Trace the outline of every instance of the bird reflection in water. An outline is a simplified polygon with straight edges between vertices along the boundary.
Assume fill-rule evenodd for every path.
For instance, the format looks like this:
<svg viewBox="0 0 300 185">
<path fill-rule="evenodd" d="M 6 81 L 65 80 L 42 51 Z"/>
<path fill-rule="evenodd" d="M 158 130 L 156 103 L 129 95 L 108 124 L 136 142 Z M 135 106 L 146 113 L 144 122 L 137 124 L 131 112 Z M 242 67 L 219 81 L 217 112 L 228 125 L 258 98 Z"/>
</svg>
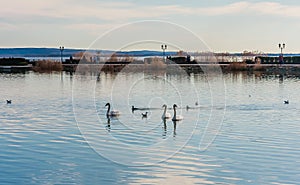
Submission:
<svg viewBox="0 0 300 185">
<path fill-rule="evenodd" d="M 173 137 L 176 137 L 177 133 L 176 135 L 176 131 L 177 121 L 173 120 L 174 129 L 173 130 Z"/>
<path fill-rule="evenodd" d="M 110 118 L 111 117 L 107 116 L 107 124 L 106 128 L 109 133 L 111 129 L 110 121 Z"/>
<path fill-rule="evenodd" d="M 166 119 L 163 119 L 163 134 L 162 132 L 163 139 L 165 139 L 167 135 L 167 130 Z M 177 122 L 179 121 L 172 121 L 173 123 L 173 127 L 174 125 L 173 130 L 173 137 L 176 137 L 177 133 L 176 134 Z"/>
<path fill-rule="evenodd" d="M 166 123 L 166 119 L 163 119 L 163 125 L 164 123 L 163 130 L 163 134 L 162 132 L 163 139 L 165 139 L 167 134 L 167 128 Z"/>
</svg>

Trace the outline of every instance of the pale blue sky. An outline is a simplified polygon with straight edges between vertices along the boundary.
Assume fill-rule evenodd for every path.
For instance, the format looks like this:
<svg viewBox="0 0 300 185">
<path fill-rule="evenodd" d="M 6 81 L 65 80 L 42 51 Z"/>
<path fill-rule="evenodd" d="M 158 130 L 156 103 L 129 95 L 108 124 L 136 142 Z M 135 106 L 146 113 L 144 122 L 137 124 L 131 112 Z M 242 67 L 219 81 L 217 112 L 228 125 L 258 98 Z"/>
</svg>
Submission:
<svg viewBox="0 0 300 185">
<path fill-rule="evenodd" d="M 88 48 L 92 42 L 104 33 L 118 26 L 136 21 L 151 20 L 159 20 L 171 22 L 185 27 L 190 30 L 203 39 L 208 46 L 214 51 L 219 52 L 227 51 L 232 52 L 240 52 L 244 50 L 252 51 L 257 50 L 267 52 L 278 52 L 278 42 L 285 42 L 287 47 L 284 52 L 293 52 L 300 53 L 299 45 L 300 41 L 300 1 L 296 0 L 268 0 L 264 1 L 250 0 L 246 1 L 232 0 L 191 0 L 187 1 L 171 0 L 159 1 L 137 0 L 115 0 L 111 1 L 93 0 L 86 1 L 78 0 L 47 0 L 43 1 L 37 0 L 13 0 L 7 1 L 1 0 L 0 13 L 0 47 L 57 47 L 60 45 L 71 48 Z M 101 49 L 115 49 L 112 45 L 107 48 L 98 48 Z"/>
</svg>

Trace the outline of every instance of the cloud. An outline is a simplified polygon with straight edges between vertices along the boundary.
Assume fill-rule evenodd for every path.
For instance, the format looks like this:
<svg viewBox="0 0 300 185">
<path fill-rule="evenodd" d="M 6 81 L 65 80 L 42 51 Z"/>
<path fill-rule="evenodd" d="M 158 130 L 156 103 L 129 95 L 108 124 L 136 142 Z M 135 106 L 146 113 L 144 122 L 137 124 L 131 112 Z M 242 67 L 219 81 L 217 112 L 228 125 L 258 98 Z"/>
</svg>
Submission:
<svg viewBox="0 0 300 185">
<path fill-rule="evenodd" d="M 240 14 L 244 12 L 249 6 L 250 3 L 244 2 L 236 2 L 238 3 L 229 4 L 229 5 L 213 7 L 196 8 L 192 11 L 194 12 L 198 12 L 198 14 L 210 16 L 224 15 L 233 14 Z"/>
<path fill-rule="evenodd" d="M 269 15 L 274 15 L 286 17 L 296 17 L 296 18 L 300 17 L 300 6 L 296 6 L 284 5 L 279 3 L 271 2 L 259 2 L 261 3 L 257 3 L 249 4 L 249 10 L 253 10 L 252 11 L 260 14 Z"/>
<path fill-rule="evenodd" d="M 0 23 L 0 27 L 2 31 L 8 31 L 17 29 L 18 27 L 12 24 L 6 23 Z"/>
<path fill-rule="evenodd" d="M 134 20 L 151 19 L 164 19 L 172 17 L 189 16 L 211 16 L 234 15 L 241 15 L 245 14 L 250 15 L 265 15 L 300 18 L 300 6 L 294 6 L 273 2 L 255 2 L 242 1 L 220 6 L 200 7 L 191 7 L 180 5 L 181 4 L 176 5 L 172 4 L 168 5 L 144 5 L 127 2 L 104 2 L 93 0 L 87 2 L 76 0 L 53 0 L 49 1 L 31 0 L 24 1 L 14 0 L 10 0 L 4 6 L 0 6 L 0 20 L 4 20 L 2 24 L 6 23 L 27 24 L 25 23 L 34 24 L 49 23 L 62 22 L 58 20 L 66 21 L 64 22 L 71 25 L 78 24 L 117 24 L 127 22 Z M 48 21 L 52 19 L 55 21 Z"/>
<path fill-rule="evenodd" d="M 233 15 L 239 15 L 243 14 L 260 15 L 267 15 L 287 17 L 300 17 L 300 6 L 283 5 L 279 3 L 273 2 L 263 2 L 253 3 L 245 1 L 240 1 L 242 2 L 238 2 L 222 6 L 204 7 L 185 7 L 173 5 L 174 6 L 170 6 L 152 7 L 157 10 L 161 10 L 168 13 L 168 14 L 172 14 L 176 13 L 188 15 L 199 15 L 210 16 Z"/>
<path fill-rule="evenodd" d="M 77 23 L 73 24 L 68 24 L 63 27 L 69 30 L 80 30 L 84 33 L 86 32 L 98 37 L 99 35 L 100 34 L 112 29 L 116 27 L 116 24 L 106 23 L 102 24 L 88 23 Z"/>
</svg>

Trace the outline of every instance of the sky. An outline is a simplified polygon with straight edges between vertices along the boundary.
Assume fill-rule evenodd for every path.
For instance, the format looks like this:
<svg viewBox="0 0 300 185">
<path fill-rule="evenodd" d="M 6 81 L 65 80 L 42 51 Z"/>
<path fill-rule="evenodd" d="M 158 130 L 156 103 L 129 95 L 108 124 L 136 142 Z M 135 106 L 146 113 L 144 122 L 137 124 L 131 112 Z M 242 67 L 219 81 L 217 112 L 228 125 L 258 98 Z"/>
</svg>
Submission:
<svg viewBox="0 0 300 185">
<path fill-rule="evenodd" d="M 4 48 L 19 47 L 58 47 L 62 45 L 66 48 L 82 48 L 115 49 L 124 48 L 124 43 L 109 42 L 124 37 L 128 45 L 135 45 L 129 49 L 155 49 L 156 45 L 160 51 L 160 44 L 165 42 L 172 45 L 171 40 L 164 41 L 164 33 L 168 38 L 189 42 L 187 47 L 181 49 L 197 51 L 208 50 L 218 52 L 240 52 L 244 51 L 279 52 L 278 43 L 286 43 L 285 53 L 300 53 L 300 36 L 300 0 L 268 0 L 264 1 L 250 0 L 246 1 L 234 0 L 190 0 L 186 1 L 172 0 L 157 1 L 141 0 L 113 0 L 109 1 L 95 0 L 84 1 L 80 0 L 12 0 L 6 1 L 0 0 L 0 47 Z M 190 33 L 196 35 L 207 47 L 206 49 L 189 40 L 194 40 L 186 34 L 171 31 L 183 28 Z M 129 41 L 138 42 L 137 37 L 142 40 L 157 40 L 151 46 L 140 44 L 133 44 Z M 100 45 L 95 44 L 95 40 L 100 43 L 99 37 L 112 33 L 112 36 Z M 135 24 L 154 20 L 162 23 L 154 24 Z M 123 30 L 116 33 L 113 31 L 121 27 Z M 168 33 L 161 31 L 162 28 L 169 29 Z M 168 24 L 173 25 L 168 28 L 162 24 Z M 143 25 L 143 31 L 137 31 Z M 158 35 L 163 35 L 158 39 L 154 39 Z M 114 37 L 113 33 L 119 35 Z M 150 33 L 151 37 L 147 37 Z"/>
</svg>

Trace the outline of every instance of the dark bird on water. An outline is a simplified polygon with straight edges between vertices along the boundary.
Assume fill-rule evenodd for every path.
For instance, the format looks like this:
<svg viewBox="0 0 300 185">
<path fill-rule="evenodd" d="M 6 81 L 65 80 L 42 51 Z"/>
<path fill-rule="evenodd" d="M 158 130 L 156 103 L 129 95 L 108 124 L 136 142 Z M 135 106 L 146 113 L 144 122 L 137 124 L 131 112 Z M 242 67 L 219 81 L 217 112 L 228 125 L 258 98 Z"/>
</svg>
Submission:
<svg viewBox="0 0 300 185">
<path fill-rule="evenodd" d="M 285 104 L 289 104 L 289 100 L 285 100 L 284 103 Z"/>
<path fill-rule="evenodd" d="M 143 113 L 141 114 L 142 116 L 142 118 L 147 118 L 147 116 L 148 112 Z"/>
<path fill-rule="evenodd" d="M 7 104 L 11 104 L 12 102 L 12 100 L 6 100 Z"/>
<path fill-rule="evenodd" d="M 137 110 L 139 109 L 133 106 L 132 107 L 131 109 L 133 113 L 136 109 Z"/>
</svg>

